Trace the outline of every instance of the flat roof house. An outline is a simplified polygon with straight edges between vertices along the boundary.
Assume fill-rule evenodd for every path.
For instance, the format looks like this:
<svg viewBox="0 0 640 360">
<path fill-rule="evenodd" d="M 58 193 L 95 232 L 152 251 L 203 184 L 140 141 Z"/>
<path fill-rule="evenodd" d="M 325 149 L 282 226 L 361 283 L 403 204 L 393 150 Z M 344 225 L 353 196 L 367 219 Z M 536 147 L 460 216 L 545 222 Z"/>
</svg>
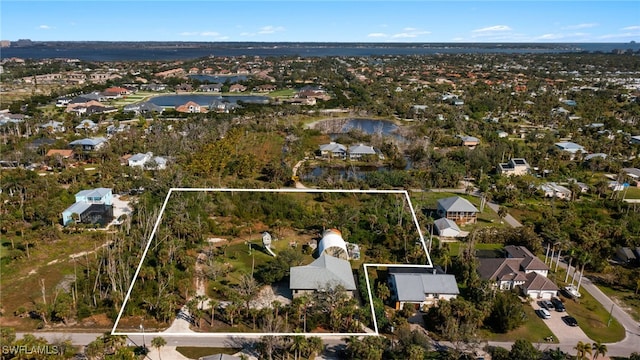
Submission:
<svg viewBox="0 0 640 360">
<path fill-rule="evenodd" d="M 521 158 L 514 158 L 505 163 L 498 163 L 498 173 L 502 175 L 511 176 L 519 176 L 527 174 L 530 170 L 530 166 L 525 159 Z"/>
<path fill-rule="evenodd" d="M 477 220 L 477 215 L 479 211 L 476 207 L 467 200 L 458 196 L 451 197 L 438 200 L 437 205 L 437 213 L 441 216 L 453 221 L 459 225 L 470 223 L 475 223 Z"/>
</svg>

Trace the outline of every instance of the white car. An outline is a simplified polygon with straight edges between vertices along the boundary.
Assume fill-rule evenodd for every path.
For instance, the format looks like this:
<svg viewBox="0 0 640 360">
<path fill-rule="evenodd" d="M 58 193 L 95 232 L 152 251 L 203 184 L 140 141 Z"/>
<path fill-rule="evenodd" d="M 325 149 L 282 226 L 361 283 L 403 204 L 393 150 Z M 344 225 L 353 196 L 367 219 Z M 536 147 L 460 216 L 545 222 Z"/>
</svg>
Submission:
<svg viewBox="0 0 640 360">
<path fill-rule="evenodd" d="M 541 308 L 537 310 L 539 316 L 544 319 L 549 319 L 551 318 L 551 314 L 550 313 L 547 309 Z"/>
</svg>

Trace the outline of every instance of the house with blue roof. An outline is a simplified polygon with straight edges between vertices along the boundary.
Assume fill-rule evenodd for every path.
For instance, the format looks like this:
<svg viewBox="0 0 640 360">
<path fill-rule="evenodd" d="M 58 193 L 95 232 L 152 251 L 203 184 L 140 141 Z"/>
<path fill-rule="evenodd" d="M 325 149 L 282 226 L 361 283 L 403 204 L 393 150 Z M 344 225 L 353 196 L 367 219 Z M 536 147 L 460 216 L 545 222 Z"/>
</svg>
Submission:
<svg viewBox="0 0 640 360">
<path fill-rule="evenodd" d="M 76 202 L 62 212 L 62 223 L 66 226 L 72 223 L 76 223 L 93 224 L 97 223 L 104 225 L 112 220 L 113 216 L 112 189 L 108 188 L 94 188 L 96 189 L 83 190 L 75 194 Z"/>
<path fill-rule="evenodd" d="M 97 137 L 95 138 L 88 138 L 76 140 L 69 143 L 69 146 L 76 150 L 88 152 L 98 150 L 107 143 L 107 139 L 103 137 Z"/>
</svg>

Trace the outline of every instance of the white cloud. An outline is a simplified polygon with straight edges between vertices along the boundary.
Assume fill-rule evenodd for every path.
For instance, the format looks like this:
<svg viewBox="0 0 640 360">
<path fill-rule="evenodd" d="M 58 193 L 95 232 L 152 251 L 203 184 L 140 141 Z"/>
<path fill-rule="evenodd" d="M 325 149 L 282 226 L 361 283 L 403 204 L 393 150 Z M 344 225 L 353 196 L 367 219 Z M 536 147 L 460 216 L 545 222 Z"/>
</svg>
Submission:
<svg viewBox="0 0 640 360">
<path fill-rule="evenodd" d="M 551 40 L 560 39 L 564 38 L 564 35 L 560 34 L 544 34 L 536 38 L 539 40 Z"/>
<path fill-rule="evenodd" d="M 384 38 L 388 37 L 388 35 L 384 33 L 371 33 L 367 35 L 367 37 L 378 38 Z"/>
<path fill-rule="evenodd" d="M 599 39 L 624 39 L 635 38 L 640 36 L 640 32 L 628 32 L 624 33 L 614 34 L 609 34 L 603 35 L 596 37 Z"/>
<path fill-rule="evenodd" d="M 281 32 L 285 30 L 285 28 L 281 26 L 274 26 L 268 25 L 270 26 L 265 26 L 261 28 L 258 32 L 258 34 L 271 34 L 277 32 Z"/>
<path fill-rule="evenodd" d="M 418 31 L 415 29 L 413 30 L 395 34 L 390 37 L 395 38 L 415 38 L 421 35 L 427 35 L 431 33 L 427 31 Z"/>
<path fill-rule="evenodd" d="M 55 28 L 48 25 L 41 25 L 37 28 L 44 30 L 49 30 Z"/>
<path fill-rule="evenodd" d="M 512 30 L 509 26 L 505 25 L 494 25 L 496 26 L 492 26 L 478 29 L 472 30 L 473 33 L 488 33 L 504 31 L 510 31 Z"/>
<path fill-rule="evenodd" d="M 600 24 L 594 23 L 581 23 L 583 24 L 572 25 L 564 27 L 561 29 L 570 30 L 575 30 L 588 28 L 592 28 L 597 26 Z"/>
<path fill-rule="evenodd" d="M 227 38 L 227 37 L 217 32 L 213 31 L 200 31 L 202 32 L 194 31 L 186 31 L 179 33 L 180 36 L 193 37 L 213 37 L 219 40 L 223 40 Z"/>
<path fill-rule="evenodd" d="M 640 25 L 635 25 L 637 26 L 630 26 L 622 28 L 621 30 L 629 31 L 633 31 L 640 30 Z"/>
</svg>

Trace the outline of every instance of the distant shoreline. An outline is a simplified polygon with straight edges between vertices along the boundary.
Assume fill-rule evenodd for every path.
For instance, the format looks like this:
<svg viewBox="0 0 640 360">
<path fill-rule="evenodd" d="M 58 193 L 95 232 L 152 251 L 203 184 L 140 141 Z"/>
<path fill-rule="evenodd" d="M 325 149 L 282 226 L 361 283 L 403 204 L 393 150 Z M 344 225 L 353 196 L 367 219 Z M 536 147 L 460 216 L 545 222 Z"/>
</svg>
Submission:
<svg viewBox="0 0 640 360">
<path fill-rule="evenodd" d="M 86 61 L 148 61 L 185 60 L 210 57 L 256 56 L 263 57 L 297 56 L 310 57 L 373 56 L 437 55 L 442 54 L 546 54 L 569 53 L 610 53 L 621 50 L 640 51 L 640 45 L 636 43 L 283 43 L 271 42 L 260 43 L 250 42 L 244 43 L 156 42 L 68 42 L 46 41 L 44 42 L 26 42 L 2 48 L 1 58 L 52 59 L 76 59 Z"/>
</svg>

